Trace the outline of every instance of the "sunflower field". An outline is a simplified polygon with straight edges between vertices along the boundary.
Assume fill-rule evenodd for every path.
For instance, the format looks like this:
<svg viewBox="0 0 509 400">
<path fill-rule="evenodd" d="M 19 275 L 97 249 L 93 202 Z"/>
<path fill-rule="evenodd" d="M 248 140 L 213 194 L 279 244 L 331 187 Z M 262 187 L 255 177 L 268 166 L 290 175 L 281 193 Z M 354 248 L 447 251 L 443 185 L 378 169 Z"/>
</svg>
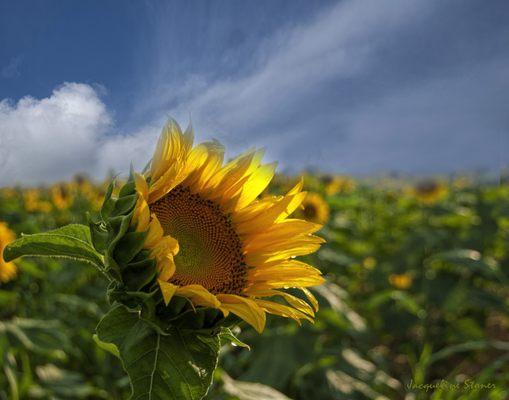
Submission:
<svg viewBox="0 0 509 400">
<path fill-rule="evenodd" d="M 509 182 L 470 177 L 418 180 L 389 178 L 363 179 L 307 172 L 303 178 L 306 197 L 295 212 L 298 218 L 324 226 L 315 234 L 325 240 L 318 251 L 299 258 L 322 271 L 325 283 L 309 288 L 320 306 L 311 322 L 278 308 L 283 318 L 267 315 L 263 334 L 257 333 L 255 323 L 247 315 L 222 339 L 218 365 L 213 374 L 213 382 L 205 398 L 221 400 L 436 399 L 509 399 Z M 26 257 L 8 261 L 0 259 L 0 399 L 129 399 L 131 382 L 115 354 L 118 349 L 95 332 L 97 324 L 108 310 L 108 281 L 98 270 L 75 259 Z M 68 224 L 88 224 L 87 214 L 99 210 L 108 191 L 108 183 L 99 183 L 78 175 L 72 181 L 41 187 L 10 187 L 0 189 L 0 251 L 17 237 L 54 230 Z M 271 186 L 260 197 L 291 192 L 300 177 L 276 175 Z M 224 296 L 218 295 L 229 312 L 243 314 Z M 196 315 L 198 308 L 190 307 L 187 315 Z M 275 306 L 260 302 L 268 311 Z M 117 183 L 112 193 L 121 192 Z"/>
</svg>

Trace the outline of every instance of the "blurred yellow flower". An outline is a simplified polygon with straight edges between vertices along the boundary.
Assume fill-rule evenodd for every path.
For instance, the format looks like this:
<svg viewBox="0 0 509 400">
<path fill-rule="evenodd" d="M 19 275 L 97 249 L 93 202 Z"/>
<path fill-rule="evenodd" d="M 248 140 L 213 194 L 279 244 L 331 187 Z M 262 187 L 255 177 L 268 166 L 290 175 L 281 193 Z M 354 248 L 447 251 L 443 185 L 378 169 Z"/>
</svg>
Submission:
<svg viewBox="0 0 509 400">
<path fill-rule="evenodd" d="M 347 177 L 341 176 L 335 176 L 326 180 L 325 185 L 325 191 L 328 196 L 332 196 L 339 193 L 350 193 L 355 187 L 355 181 Z"/>
<path fill-rule="evenodd" d="M 70 207 L 74 200 L 74 189 L 72 183 L 61 183 L 55 185 L 51 187 L 50 191 L 51 193 L 51 197 L 53 204 L 57 209 L 62 210 L 66 209 Z"/>
<path fill-rule="evenodd" d="M 318 193 L 308 192 L 303 202 L 301 208 L 298 212 L 298 216 L 308 221 L 324 225 L 328 222 L 330 211 L 328 204 Z"/>
<path fill-rule="evenodd" d="M 472 180 L 470 177 L 466 176 L 462 176 L 455 179 L 452 184 L 453 187 L 458 190 L 462 190 L 472 185 Z"/>
<path fill-rule="evenodd" d="M 391 274 L 388 279 L 390 284 L 393 286 L 398 289 L 408 289 L 412 284 L 413 280 L 411 276 L 409 274 L 405 273 L 406 274 Z"/>
<path fill-rule="evenodd" d="M 262 151 L 250 151 L 223 165 L 224 149 L 218 142 L 207 142 L 193 147 L 193 132 L 189 129 L 183 133 L 176 122 L 171 121 L 163 130 L 150 165 L 144 176 L 136 173 L 135 178 L 139 197 L 132 223 L 136 230 L 148 233 L 144 244 L 156 261 L 159 272 L 159 283 L 166 305 L 175 296 L 185 297 L 195 305 L 220 309 L 226 317 L 230 312 L 249 323 L 260 333 L 265 327 L 266 312 L 297 320 L 306 319 L 312 322 L 318 303 L 307 287 L 324 283 L 320 271 L 294 257 L 315 252 L 324 241 L 313 234 L 322 226 L 304 220 L 288 218 L 306 197 L 300 182 L 285 195 L 258 198 L 274 176 L 275 164 L 262 164 Z M 311 304 L 283 290 L 291 287 L 301 289 Z M 267 298 L 281 297 L 288 304 L 281 304 Z"/>
<path fill-rule="evenodd" d="M 373 269 L 377 264 L 377 260 L 373 257 L 371 256 L 367 256 L 363 261 L 363 266 L 367 269 Z"/>
<path fill-rule="evenodd" d="M 6 245 L 13 241 L 16 238 L 14 233 L 10 230 L 5 222 L 0 222 L 0 282 L 5 283 L 13 279 L 16 275 L 16 265 L 12 262 L 5 262 L 3 258 L 3 251 Z"/>
<path fill-rule="evenodd" d="M 0 197 L 6 198 L 7 199 L 11 199 L 15 197 L 17 193 L 15 189 L 11 188 L 4 188 L 0 189 Z"/>
<path fill-rule="evenodd" d="M 447 195 L 448 191 L 447 186 L 441 182 L 429 179 L 431 180 L 424 180 L 418 183 L 410 190 L 411 194 L 415 197 L 420 201 L 426 204 L 432 204 L 437 202 L 443 199 Z"/>
<path fill-rule="evenodd" d="M 25 208 L 28 212 L 49 212 L 52 210 L 52 206 L 50 202 L 43 200 L 41 200 L 40 195 L 40 191 L 37 189 L 28 189 L 23 192 L 23 196 Z"/>
</svg>

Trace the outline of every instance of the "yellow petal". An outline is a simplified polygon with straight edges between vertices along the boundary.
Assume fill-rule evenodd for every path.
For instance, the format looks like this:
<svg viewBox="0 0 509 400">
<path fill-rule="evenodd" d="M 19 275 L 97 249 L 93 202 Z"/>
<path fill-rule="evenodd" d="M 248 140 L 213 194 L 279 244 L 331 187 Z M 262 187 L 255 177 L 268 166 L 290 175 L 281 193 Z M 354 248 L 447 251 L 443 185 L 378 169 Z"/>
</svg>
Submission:
<svg viewBox="0 0 509 400">
<path fill-rule="evenodd" d="M 322 225 L 300 219 L 287 219 L 277 223 L 275 223 L 263 232 L 256 233 L 250 236 L 248 242 L 255 241 L 257 242 L 262 241 L 271 241 L 295 236 L 296 235 L 306 235 L 314 233 L 320 229 Z"/>
<path fill-rule="evenodd" d="M 155 214 L 152 214 L 152 218 L 149 226 L 149 230 L 147 236 L 145 240 L 145 248 L 151 248 L 156 247 L 160 239 L 163 237 L 164 233 L 163 229 L 158 219 Z"/>
<path fill-rule="evenodd" d="M 190 299 L 193 304 L 206 307 L 219 308 L 221 304 L 219 300 L 211 293 L 201 285 L 186 285 L 178 288 L 175 294 Z"/>
<path fill-rule="evenodd" d="M 272 163 L 261 166 L 253 172 L 243 187 L 242 192 L 235 206 L 235 210 L 238 210 L 244 208 L 256 199 L 268 185 L 272 179 L 274 175 L 277 163 Z"/>
<path fill-rule="evenodd" d="M 294 319 L 300 326 L 300 319 L 305 319 L 314 324 L 313 318 L 291 307 L 270 301 L 259 299 L 255 299 L 256 303 L 264 310 L 269 313 L 272 314 Z"/>
<path fill-rule="evenodd" d="M 276 290 L 268 290 L 264 291 L 259 291 L 258 293 L 254 293 L 253 296 L 258 297 L 269 297 L 278 296 L 283 298 L 292 308 L 296 309 L 305 314 L 312 316 L 314 316 L 314 312 L 311 306 L 305 301 L 297 297 L 285 292 Z"/>
<path fill-rule="evenodd" d="M 168 305 L 175 293 L 178 287 L 175 285 L 160 279 L 158 279 L 158 283 L 160 287 L 163 297 L 165 304 Z"/>
<path fill-rule="evenodd" d="M 309 265 L 296 260 L 290 260 L 271 266 L 266 266 L 250 269 L 247 276 L 249 284 L 245 289 L 245 293 L 249 295 L 254 291 L 278 288 L 300 288 L 320 285 L 325 282 L 319 270 Z"/>
<path fill-rule="evenodd" d="M 231 161 L 220 170 L 212 180 L 214 180 L 218 183 L 214 186 L 215 193 L 211 195 L 211 199 L 218 202 L 219 204 L 223 204 L 240 193 L 243 186 L 249 177 L 250 172 L 259 165 L 260 159 L 260 153 L 253 150 L 250 150 Z"/>
<path fill-rule="evenodd" d="M 148 200 L 149 187 L 145 179 L 142 174 L 136 173 L 135 173 L 134 177 L 135 181 L 136 189 L 145 200 Z"/>
<path fill-rule="evenodd" d="M 302 202 L 306 196 L 305 192 L 301 192 L 279 198 L 264 200 L 247 207 L 233 215 L 233 219 L 236 223 L 238 227 L 238 233 L 241 235 L 247 235 L 262 232 L 271 227 L 274 223 L 282 221 L 292 213 Z M 252 208 L 259 208 L 258 212 L 253 212 Z M 264 207 L 259 207 L 260 203 Z"/>
<path fill-rule="evenodd" d="M 150 220 L 150 210 L 145 200 L 140 196 L 138 199 L 135 211 L 133 217 L 133 223 L 136 224 L 136 232 L 143 232 L 147 230 L 149 226 Z"/>
<path fill-rule="evenodd" d="M 219 142 L 215 141 L 213 142 L 208 142 L 201 144 L 206 148 L 207 156 L 200 169 L 195 172 L 194 174 L 192 186 L 194 190 L 201 193 L 206 197 L 212 193 L 215 186 L 212 178 L 219 176 L 224 158 L 224 147 Z"/>
<path fill-rule="evenodd" d="M 265 312 L 258 306 L 254 300 L 235 295 L 223 294 L 218 294 L 217 297 L 221 302 L 221 308 L 233 313 L 254 327 L 257 332 L 259 333 L 263 332 L 265 326 L 266 320 Z"/>
<path fill-rule="evenodd" d="M 150 175 L 153 182 L 159 179 L 164 172 L 168 167 L 170 162 L 180 153 L 183 146 L 183 136 L 180 127 L 177 122 L 173 120 L 168 121 L 161 134 L 152 160 Z"/>
<path fill-rule="evenodd" d="M 276 264 L 282 260 L 298 256 L 306 255 L 314 252 L 318 250 L 324 241 L 322 238 L 311 236 L 309 236 L 302 239 L 298 239 L 293 241 L 289 241 L 285 243 L 279 244 L 279 246 L 269 246 L 262 251 L 264 252 L 252 251 L 246 251 L 246 264 L 254 266 Z"/>
<path fill-rule="evenodd" d="M 311 292 L 309 289 L 303 287 L 301 289 L 314 308 L 315 312 L 318 312 L 319 308 L 319 306 L 318 302 L 316 298 Z"/>
<path fill-rule="evenodd" d="M 170 280 L 174 274 L 176 270 L 176 266 L 174 262 L 173 256 L 171 254 L 167 254 L 156 258 L 157 264 L 157 268 L 159 272 L 159 279 L 166 281 Z"/>
<path fill-rule="evenodd" d="M 179 250 L 179 246 L 178 241 L 170 236 L 168 235 L 163 237 L 158 240 L 156 245 L 152 248 L 151 253 L 152 257 L 156 259 L 157 264 L 157 268 L 159 272 L 159 279 L 167 281 L 175 274 L 176 268 L 173 257 L 177 254 Z"/>
</svg>

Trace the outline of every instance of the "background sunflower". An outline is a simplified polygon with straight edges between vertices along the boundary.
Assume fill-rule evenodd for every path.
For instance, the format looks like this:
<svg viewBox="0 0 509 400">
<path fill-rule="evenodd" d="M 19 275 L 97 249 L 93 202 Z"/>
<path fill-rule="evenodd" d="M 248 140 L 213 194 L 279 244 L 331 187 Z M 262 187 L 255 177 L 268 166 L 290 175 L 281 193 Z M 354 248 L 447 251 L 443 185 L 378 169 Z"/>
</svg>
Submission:
<svg viewBox="0 0 509 400">
<path fill-rule="evenodd" d="M 10 230 L 5 222 L 0 221 L 0 283 L 6 283 L 11 280 L 16 276 L 17 269 L 15 264 L 12 262 L 5 262 L 2 255 L 5 247 L 8 243 L 12 242 L 15 238 L 14 232 Z"/>
</svg>

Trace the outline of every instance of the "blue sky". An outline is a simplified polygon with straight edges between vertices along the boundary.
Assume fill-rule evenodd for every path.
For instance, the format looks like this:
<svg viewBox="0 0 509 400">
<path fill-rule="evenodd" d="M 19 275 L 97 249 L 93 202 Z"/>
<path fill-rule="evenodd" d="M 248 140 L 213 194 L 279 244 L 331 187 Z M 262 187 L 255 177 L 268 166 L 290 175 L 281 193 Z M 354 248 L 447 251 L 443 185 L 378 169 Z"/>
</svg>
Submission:
<svg viewBox="0 0 509 400">
<path fill-rule="evenodd" d="M 309 167 L 346 174 L 378 174 L 392 171 L 422 175 L 486 169 L 495 172 L 508 165 L 509 135 L 509 4 L 503 1 L 353 0 L 312 2 L 296 0 L 244 1 L 131 1 L 0 1 L 0 164 L 4 172 L 0 184 L 40 182 L 66 178 L 81 170 L 100 178 L 110 167 L 122 172 L 132 162 L 143 166 L 151 154 L 161 126 L 168 117 L 174 117 L 185 126 L 191 117 L 198 140 L 220 139 L 233 155 L 252 146 L 267 148 L 267 161 L 278 159 L 282 170 L 298 171 Z"/>
</svg>

